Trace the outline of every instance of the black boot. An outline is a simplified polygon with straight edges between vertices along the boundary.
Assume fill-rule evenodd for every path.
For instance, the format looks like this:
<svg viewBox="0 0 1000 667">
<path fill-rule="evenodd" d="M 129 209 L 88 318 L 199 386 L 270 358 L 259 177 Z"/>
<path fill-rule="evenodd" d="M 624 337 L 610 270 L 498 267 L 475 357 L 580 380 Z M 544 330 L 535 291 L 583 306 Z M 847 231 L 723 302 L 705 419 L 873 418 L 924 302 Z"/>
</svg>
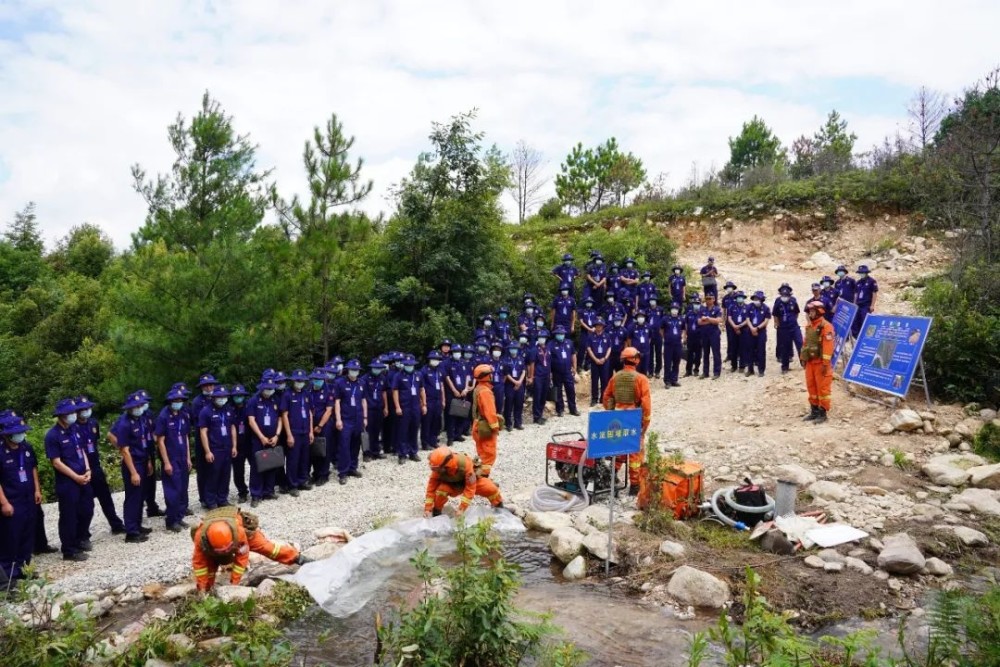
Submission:
<svg viewBox="0 0 1000 667">
<path fill-rule="evenodd" d="M 827 421 L 827 412 L 825 408 L 818 408 L 818 412 L 816 417 L 813 421 L 817 424 L 819 424 Z"/>
<path fill-rule="evenodd" d="M 816 406 L 810 406 L 810 413 L 802 419 L 805 421 L 812 421 L 816 420 L 819 416 L 819 408 Z"/>
</svg>

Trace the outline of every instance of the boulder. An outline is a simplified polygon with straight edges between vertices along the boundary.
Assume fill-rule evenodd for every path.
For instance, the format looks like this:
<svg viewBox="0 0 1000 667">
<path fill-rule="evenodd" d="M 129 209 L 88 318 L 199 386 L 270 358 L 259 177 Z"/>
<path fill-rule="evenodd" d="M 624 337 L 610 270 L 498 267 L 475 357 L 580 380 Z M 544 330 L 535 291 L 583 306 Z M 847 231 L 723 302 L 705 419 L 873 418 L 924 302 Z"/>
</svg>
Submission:
<svg viewBox="0 0 1000 667">
<path fill-rule="evenodd" d="M 353 539 L 352 535 L 347 530 L 337 527 L 330 526 L 321 528 L 314 530 L 314 536 L 319 541 L 324 541 L 346 543 Z"/>
<path fill-rule="evenodd" d="M 873 572 L 873 568 L 859 558 L 850 557 L 846 557 L 844 563 L 845 566 L 849 569 L 867 575 L 871 575 Z"/>
<path fill-rule="evenodd" d="M 598 528 L 589 522 L 585 516 L 578 512 L 572 515 L 572 527 L 582 534 L 586 535 L 592 532 L 600 532 Z"/>
<path fill-rule="evenodd" d="M 820 550 L 817 555 L 820 558 L 826 563 L 845 563 L 845 557 L 836 550 L 831 548 Z"/>
<path fill-rule="evenodd" d="M 194 641 L 189 637 L 182 633 L 176 633 L 166 637 L 165 642 L 174 649 L 175 652 L 183 654 L 194 649 L 195 645 Z"/>
<path fill-rule="evenodd" d="M 983 533 L 977 530 L 963 526 L 942 526 L 941 528 L 945 530 L 949 530 L 966 546 L 977 547 L 986 546 L 990 543 L 988 537 Z"/>
<path fill-rule="evenodd" d="M 217 597 L 224 602 L 231 603 L 243 602 L 253 596 L 255 589 L 244 586 L 216 586 L 214 590 Z"/>
<path fill-rule="evenodd" d="M 598 532 L 586 535 L 583 540 L 583 547 L 594 556 L 601 560 L 606 560 L 616 565 L 619 561 L 617 550 L 617 545 L 613 545 L 611 553 L 609 555 L 607 535 Z"/>
<path fill-rule="evenodd" d="M 608 527 L 608 516 L 609 514 L 607 506 L 595 505 L 591 505 L 577 513 L 577 516 L 581 518 L 598 529 L 606 531 Z"/>
<path fill-rule="evenodd" d="M 829 572 L 842 572 L 845 566 L 844 563 L 834 562 L 826 562 L 824 566 L 824 571 Z"/>
<path fill-rule="evenodd" d="M 893 426 L 894 430 L 906 432 L 915 431 L 923 428 L 923 421 L 920 416 L 916 411 L 909 409 L 898 409 L 889 417 L 889 423 Z"/>
<path fill-rule="evenodd" d="M 811 261 L 816 267 L 821 268 L 832 266 L 836 266 L 836 262 L 826 252 L 818 251 L 810 256 L 809 261 Z"/>
<path fill-rule="evenodd" d="M 292 574 L 297 571 L 298 566 L 292 565 L 291 566 L 268 560 L 265 562 L 257 565 L 253 565 L 244 578 L 242 583 L 248 586 L 256 586 L 267 578 L 279 578 L 279 577 Z"/>
<path fill-rule="evenodd" d="M 565 526 L 554 529 L 551 534 L 548 541 L 548 545 L 553 554 L 563 563 L 567 564 L 580 555 L 583 545 L 584 535 L 574 528 L 570 526 Z"/>
<path fill-rule="evenodd" d="M 145 598 L 154 599 L 159 598 L 166 589 L 166 587 L 161 583 L 151 583 L 142 587 L 142 592 Z"/>
<path fill-rule="evenodd" d="M 936 576 L 948 576 L 953 573 L 953 569 L 950 565 L 935 557 L 926 559 L 924 568 L 927 573 Z"/>
<path fill-rule="evenodd" d="M 951 503 L 958 503 L 966 505 L 972 510 L 991 516 L 1000 516 L 1000 492 L 989 489 L 975 488 L 967 488 L 960 493 L 955 495 L 951 499 Z"/>
<path fill-rule="evenodd" d="M 157 658 L 148 658 L 144 664 L 144 667 L 175 667 L 175 663 L 167 661 Z"/>
<path fill-rule="evenodd" d="M 197 646 L 199 650 L 206 651 L 214 651 L 233 643 L 234 640 L 230 637 L 224 636 L 209 639 L 198 642 Z"/>
<path fill-rule="evenodd" d="M 922 570 L 925 565 L 925 559 L 913 539 L 907 533 L 898 533 L 884 538 L 884 547 L 880 553 L 877 560 L 879 567 L 892 574 L 906 575 L 916 573 Z"/>
<path fill-rule="evenodd" d="M 302 554 L 311 560 L 315 561 L 324 560 L 332 556 L 343 547 L 345 543 L 331 540 L 329 541 L 324 540 L 304 550 Z"/>
<path fill-rule="evenodd" d="M 256 596 L 258 599 L 271 597 L 273 596 L 277 587 L 277 581 L 274 579 L 265 579 L 256 587 Z"/>
<path fill-rule="evenodd" d="M 953 430 L 967 440 L 972 440 L 985 423 L 977 418 L 967 418 L 956 424 Z"/>
<path fill-rule="evenodd" d="M 659 552 L 665 555 L 672 559 L 682 559 L 685 555 L 686 549 L 683 544 L 669 540 L 666 540 L 660 543 Z"/>
<path fill-rule="evenodd" d="M 536 530 L 550 533 L 557 528 L 562 527 L 568 527 L 572 525 L 572 517 L 568 514 L 560 512 L 538 512 L 530 511 L 525 514 L 524 523 L 528 529 Z"/>
<path fill-rule="evenodd" d="M 193 595 L 197 590 L 196 584 L 192 583 L 185 583 L 168 587 L 161 595 L 161 599 L 165 601 L 174 601 L 187 596 Z"/>
<path fill-rule="evenodd" d="M 921 469 L 924 474 L 936 485 L 958 487 L 967 483 L 970 477 L 970 473 L 968 471 L 946 463 L 936 463 L 932 461 L 924 464 Z"/>
<path fill-rule="evenodd" d="M 967 471 L 970 475 L 970 483 L 975 487 L 996 490 L 1000 490 L 1000 464 L 994 464 L 972 467 Z"/>
<path fill-rule="evenodd" d="M 110 612 L 114 606 L 114 602 L 111 597 L 107 597 L 100 600 L 81 603 L 74 606 L 73 611 L 81 616 L 89 618 L 99 618 Z"/>
<path fill-rule="evenodd" d="M 778 480 L 792 482 L 803 488 L 807 487 L 816 482 L 817 478 L 815 474 L 804 468 L 796 464 L 785 464 L 777 466 L 774 470 L 774 477 Z"/>
<path fill-rule="evenodd" d="M 997 418 L 998 414 L 996 410 L 985 408 L 980 410 L 979 414 L 979 418 L 984 422 L 989 422 Z"/>
<path fill-rule="evenodd" d="M 822 498 L 827 500 L 842 501 L 847 499 L 848 495 L 844 486 L 838 483 L 824 480 L 820 480 L 810 485 L 808 488 L 809 493 L 815 497 Z"/>
<path fill-rule="evenodd" d="M 823 569 L 827 563 L 823 559 L 818 556 L 813 554 L 805 557 L 804 562 L 805 565 L 811 568 L 818 569 Z"/>
<path fill-rule="evenodd" d="M 586 560 L 583 556 L 578 556 L 571 561 L 570 561 L 562 571 L 563 577 L 569 580 L 578 580 L 586 577 L 586 571 L 587 567 Z"/>
<path fill-rule="evenodd" d="M 805 270 L 815 270 L 818 266 L 810 260 L 808 260 L 800 264 L 800 269 Z"/>
<path fill-rule="evenodd" d="M 884 422 L 878 427 L 877 432 L 882 435 L 888 435 L 892 434 L 895 430 L 892 424 L 888 422 Z"/>
<path fill-rule="evenodd" d="M 730 590 L 727 583 L 710 574 L 685 565 L 678 568 L 671 578 L 666 591 L 676 600 L 684 604 L 693 606 L 719 609 L 723 607 L 730 598 Z"/>
</svg>

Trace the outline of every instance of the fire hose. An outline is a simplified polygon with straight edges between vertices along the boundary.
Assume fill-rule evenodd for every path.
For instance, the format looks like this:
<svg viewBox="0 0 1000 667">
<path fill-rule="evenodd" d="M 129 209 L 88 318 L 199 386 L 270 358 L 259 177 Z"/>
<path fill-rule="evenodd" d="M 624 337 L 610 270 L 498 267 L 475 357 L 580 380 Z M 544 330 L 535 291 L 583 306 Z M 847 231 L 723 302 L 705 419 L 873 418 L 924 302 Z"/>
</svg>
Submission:
<svg viewBox="0 0 1000 667">
<path fill-rule="evenodd" d="M 726 506 L 734 511 L 739 512 L 764 515 L 774 510 L 775 503 L 773 498 L 765 493 L 767 504 L 759 506 L 751 506 L 739 504 L 735 499 L 735 492 L 738 487 L 726 487 L 718 490 L 712 495 L 711 500 L 702 507 L 708 509 L 714 514 L 714 518 L 731 527 L 741 530 L 748 529 L 745 524 L 730 517 L 720 507 L 719 502 L 720 498 L 724 500 Z"/>
<path fill-rule="evenodd" d="M 535 511 L 570 512 L 581 510 L 589 506 L 590 501 L 586 489 L 582 488 L 582 496 L 548 486 L 540 486 L 532 493 L 531 506 Z"/>
</svg>

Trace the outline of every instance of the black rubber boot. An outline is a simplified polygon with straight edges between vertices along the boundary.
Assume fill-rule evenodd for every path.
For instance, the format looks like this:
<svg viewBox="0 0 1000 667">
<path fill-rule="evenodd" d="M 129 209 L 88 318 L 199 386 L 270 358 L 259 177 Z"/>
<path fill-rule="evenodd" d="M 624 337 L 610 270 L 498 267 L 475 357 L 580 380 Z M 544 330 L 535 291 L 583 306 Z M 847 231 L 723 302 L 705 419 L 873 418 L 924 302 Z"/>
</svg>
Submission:
<svg viewBox="0 0 1000 667">
<path fill-rule="evenodd" d="M 816 420 L 819 416 L 819 408 L 816 406 L 810 406 L 810 413 L 802 419 L 805 421 L 812 421 Z"/>
<path fill-rule="evenodd" d="M 823 408 L 818 408 L 818 412 L 817 416 L 814 420 L 815 424 L 819 424 L 827 421 L 827 411 Z"/>
</svg>

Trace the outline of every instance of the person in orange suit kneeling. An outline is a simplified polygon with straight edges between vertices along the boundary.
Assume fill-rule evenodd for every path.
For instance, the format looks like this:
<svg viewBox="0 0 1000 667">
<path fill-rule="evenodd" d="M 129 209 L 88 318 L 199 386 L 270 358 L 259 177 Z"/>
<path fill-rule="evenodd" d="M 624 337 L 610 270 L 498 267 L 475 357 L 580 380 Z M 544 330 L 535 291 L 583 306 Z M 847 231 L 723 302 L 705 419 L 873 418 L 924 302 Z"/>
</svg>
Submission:
<svg viewBox="0 0 1000 667">
<path fill-rule="evenodd" d="M 826 309 L 822 301 L 817 299 L 807 303 L 805 310 L 809 320 L 800 354 L 801 363 L 805 371 L 811 412 L 804 417 L 804 421 L 812 421 L 818 424 L 827 421 L 827 414 L 831 407 L 833 370 L 831 362 L 834 348 L 834 328 L 824 317 Z"/>
<path fill-rule="evenodd" d="M 249 564 L 249 551 L 254 552 L 286 565 L 303 564 L 308 561 L 298 550 L 288 544 L 272 543 L 259 529 L 256 515 L 242 513 L 237 506 L 224 506 L 208 512 L 200 525 L 191 530 L 194 543 L 193 565 L 198 591 L 210 591 L 214 585 L 217 571 L 220 565 L 232 565 L 230 583 L 234 585 L 239 584 Z"/>
<path fill-rule="evenodd" d="M 616 373 L 607 385 L 602 398 L 602 404 L 606 410 L 642 409 L 641 447 L 639 452 L 628 455 L 629 489 L 630 495 L 638 495 L 645 458 L 645 436 L 651 417 L 651 399 L 648 378 L 636 370 L 640 357 L 638 350 L 633 347 L 626 347 L 621 353 L 622 370 Z"/>
<path fill-rule="evenodd" d="M 503 508 L 502 496 L 496 484 L 488 478 L 477 476 L 475 464 L 471 457 L 461 453 L 453 452 L 450 448 L 442 446 L 437 448 L 430 454 L 429 463 L 432 472 L 428 482 L 425 501 L 425 517 L 440 515 L 449 498 L 461 495 L 458 511 L 460 515 L 467 510 L 476 495 L 486 498 L 494 508 Z"/>
<path fill-rule="evenodd" d="M 492 386 L 492 378 L 493 368 L 487 364 L 480 364 L 474 369 L 473 374 L 476 384 L 473 394 L 472 408 L 473 414 L 472 433 L 478 456 L 481 462 L 481 477 L 489 477 L 496 460 L 497 438 L 502 425 L 502 417 L 497 415 L 495 399 Z"/>
</svg>

